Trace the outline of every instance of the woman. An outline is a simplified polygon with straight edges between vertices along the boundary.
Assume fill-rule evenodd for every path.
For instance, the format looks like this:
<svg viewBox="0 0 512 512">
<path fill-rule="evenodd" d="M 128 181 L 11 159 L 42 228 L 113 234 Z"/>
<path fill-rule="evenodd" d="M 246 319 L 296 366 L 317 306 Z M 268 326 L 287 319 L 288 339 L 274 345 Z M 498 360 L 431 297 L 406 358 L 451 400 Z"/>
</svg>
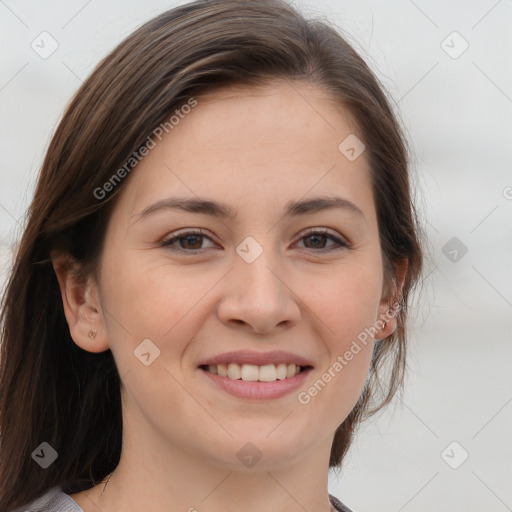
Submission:
<svg viewBox="0 0 512 512">
<path fill-rule="evenodd" d="M 403 135 L 378 81 L 360 57 L 331 26 L 306 18 L 282 1 L 203 0 L 171 9 L 141 26 L 103 60 L 74 96 L 49 146 L 4 298 L 0 390 L 0 511 L 14 510 L 297 511 L 351 510 L 327 492 L 328 470 L 340 467 L 359 424 L 389 402 L 403 382 L 406 347 L 406 315 L 409 295 L 420 275 L 422 258 Z"/>
</svg>

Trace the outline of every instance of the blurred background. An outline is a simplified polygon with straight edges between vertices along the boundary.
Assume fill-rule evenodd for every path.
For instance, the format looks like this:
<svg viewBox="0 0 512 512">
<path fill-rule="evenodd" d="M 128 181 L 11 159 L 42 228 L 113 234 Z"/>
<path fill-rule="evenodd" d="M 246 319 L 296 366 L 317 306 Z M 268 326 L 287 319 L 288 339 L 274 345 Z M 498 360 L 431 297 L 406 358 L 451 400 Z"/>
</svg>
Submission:
<svg viewBox="0 0 512 512">
<path fill-rule="evenodd" d="M 414 153 L 413 170 L 422 222 L 428 239 L 428 256 L 423 281 L 411 312 L 414 316 L 410 331 L 409 370 L 404 393 L 359 431 L 340 475 L 330 476 L 329 490 L 357 512 L 428 512 L 432 511 L 503 512 L 512 510 L 512 113 L 512 1 L 370 0 L 312 0 L 293 2 L 308 15 L 323 18 L 335 24 L 363 56 L 392 97 Z M 71 96 L 98 62 L 135 28 L 162 11 L 186 2 L 115 0 L 53 0 L 48 2 L 0 0 L 0 284 L 2 291 L 11 262 L 12 247 L 20 235 L 45 150 Z"/>
</svg>

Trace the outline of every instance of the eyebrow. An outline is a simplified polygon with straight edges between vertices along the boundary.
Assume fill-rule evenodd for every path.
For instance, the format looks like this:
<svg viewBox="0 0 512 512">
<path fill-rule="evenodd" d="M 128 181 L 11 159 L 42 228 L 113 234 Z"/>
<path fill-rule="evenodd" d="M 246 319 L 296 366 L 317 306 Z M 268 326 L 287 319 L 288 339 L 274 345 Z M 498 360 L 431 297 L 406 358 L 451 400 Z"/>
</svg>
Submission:
<svg viewBox="0 0 512 512">
<path fill-rule="evenodd" d="M 220 218 L 234 219 L 237 214 L 228 204 L 202 198 L 196 198 L 176 197 L 174 198 L 166 198 L 148 206 L 138 215 L 136 222 L 153 214 L 160 211 L 171 210 L 180 210 L 192 213 L 204 214 Z M 289 201 L 285 206 L 284 217 L 299 216 L 327 210 L 338 209 L 342 209 L 356 214 L 364 219 L 364 215 L 360 208 L 350 201 L 340 197 L 328 197 L 324 196 L 305 200 L 293 201 Z"/>
</svg>

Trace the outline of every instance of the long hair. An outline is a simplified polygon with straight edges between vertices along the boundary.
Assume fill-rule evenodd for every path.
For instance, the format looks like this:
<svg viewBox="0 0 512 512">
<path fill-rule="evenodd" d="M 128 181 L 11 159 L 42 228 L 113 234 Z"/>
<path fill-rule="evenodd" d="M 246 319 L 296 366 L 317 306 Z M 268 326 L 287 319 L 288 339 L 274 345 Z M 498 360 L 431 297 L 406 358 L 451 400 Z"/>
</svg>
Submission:
<svg viewBox="0 0 512 512">
<path fill-rule="evenodd" d="M 50 255 L 55 250 L 68 253 L 83 265 L 84 274 L 95 272 L 101 253 L 105 230 L 112 209 L 126 182 L 122 181 L 108 194 L 97 194 L 119 169 L 125 168 L 156 129 L 195 94 L 228 85 L 261 85 L 275 78 L 321 85 L 338 105 L 349 110 L 359 126 L 369 160 L 386 281 L 394 281 L 394 264 L 403 257 L 409 260 L 395 332 L 384 340 L 376 342 L 367 382 L 354 409 L 336 430 L 328 466 L 339 468 L 359 423 L 388 403 L 403 383 L 405 367 L 407 303 L 409 294 L 418 279 L 422 265 L 417 218 L 411 194 L 407 148 L 403 134 L 384 91 L 371 70 L 337 30 L 321 20 L 308 19 L 282 0 L 201 0 L 166 11 L 138 28 L 104 58 L 72 98 L 53 136 L 44 159 L 22 237 L 17 246 L 2 303 L 1 320 L 0 389 L 0 512 L 26 504 L 56 485 L 69 494 L 93 487 L 117 466 L 121 454 L 122 430 L 120 379 L 111 351 L 90 354 L 72 341 L 63 310 L 62 299 Z M 34 461 L 33 452 L 45 441 L 59 454 L 46 470 Z M 383 379 L 383 368 L 391 369 Z"/>
</svg>

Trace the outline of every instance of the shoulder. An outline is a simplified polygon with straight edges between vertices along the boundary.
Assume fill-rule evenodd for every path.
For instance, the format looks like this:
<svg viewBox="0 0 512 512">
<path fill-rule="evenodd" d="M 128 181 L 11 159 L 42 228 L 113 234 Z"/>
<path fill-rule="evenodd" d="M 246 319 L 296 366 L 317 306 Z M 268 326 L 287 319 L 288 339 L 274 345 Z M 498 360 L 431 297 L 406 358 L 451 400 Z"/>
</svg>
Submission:
<svg viewBox="0 0 512 512">
<path fill-rule="evenodd" d="M 23 506 L 11 512 L 83 512 L 83 509 L 68 495 L 62 492 L 62 490 L 58 487 L 54 487 L 38 498 Z"/>
<path fill-rule="evenodd" d="M 54 487 L 46 493 L 28 504 L 22 507 L 12 511 L 13 512 L 83 512 L 83 509 L 69 496 L 61 491 L 59 487 Z M 352 510 L 347 507 L 335 497 L 329 494 L 329 496 L 331 503 L 339 512 L 352 512 Z"/>
<path fill-rule="evenodd" d="M 331 503 L 338 512 L 354 512 L 346 506 L 334 496 L 330 494 L 329 493 L 329 498 Z"/>
</svg>

